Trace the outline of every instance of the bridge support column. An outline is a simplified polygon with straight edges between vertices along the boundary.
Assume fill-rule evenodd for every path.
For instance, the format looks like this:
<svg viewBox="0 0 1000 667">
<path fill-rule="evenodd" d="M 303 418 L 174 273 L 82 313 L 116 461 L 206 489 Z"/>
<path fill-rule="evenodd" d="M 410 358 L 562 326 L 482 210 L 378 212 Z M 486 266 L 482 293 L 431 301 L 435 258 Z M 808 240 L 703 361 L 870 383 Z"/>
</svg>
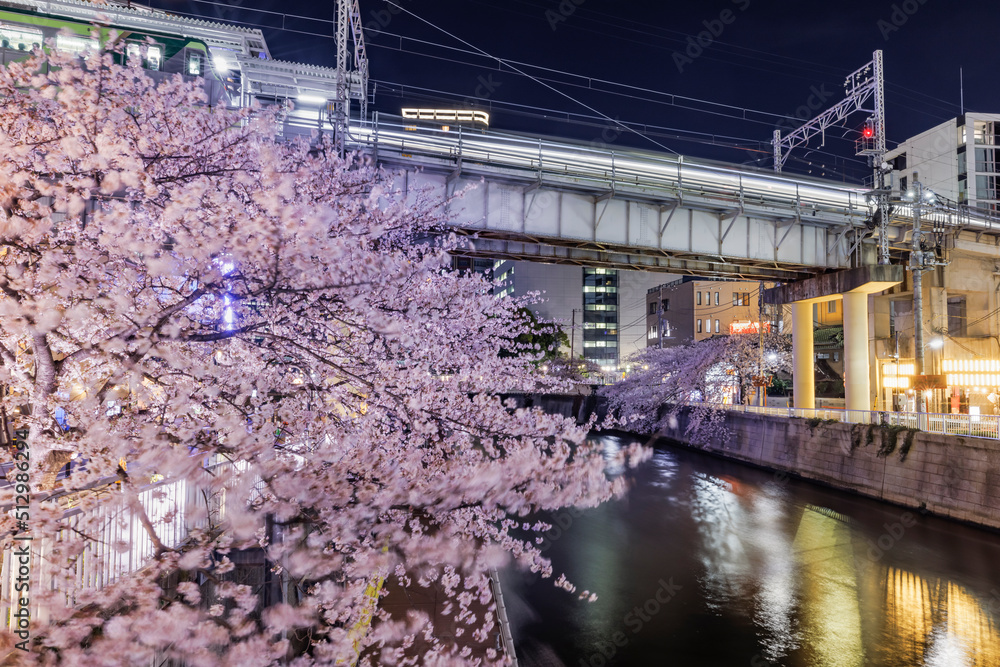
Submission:
<svg viewBox="0 0 1000 667">
<path fill-rule="evenodd" d="M 870 403 L 870 372 L 868 334 L 868 294 L 864 292 L 847 292 L 843 294 L 844 358 L 845 406 L 847 410 L 871 411 L 872 407 Z M 850 421 L 865 421 L 854 416 Z"/>
<path fill-rule="evenodd" d="M 795 302 L 791 304 L 792 316 L 793 379 L 794 408 L 815 409 L 814 351 L 813 347 L 814 337 L 812 312 L 814 307 L 808 302 Z"/>
</svg>

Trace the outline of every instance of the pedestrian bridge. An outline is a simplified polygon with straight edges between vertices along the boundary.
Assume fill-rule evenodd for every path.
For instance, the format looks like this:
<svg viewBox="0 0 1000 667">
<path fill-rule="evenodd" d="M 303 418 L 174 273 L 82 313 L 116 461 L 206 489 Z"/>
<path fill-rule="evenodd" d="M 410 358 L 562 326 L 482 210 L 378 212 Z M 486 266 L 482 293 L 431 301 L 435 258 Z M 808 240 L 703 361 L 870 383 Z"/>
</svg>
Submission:
<svg viewBox="0 0 1000 667">
<path fill-rule="evenodd" d="M 446 219 L 461 233 L 475 236 L 475 255 L 695 275 L 793 281 L 830 270 L 875 263 L 875 245 L 870 236 L 873 211 L 865 189 L 817 179 L 780 175 L 748 168 L 641 150 L 613 148 L 502 132 L 430 126 L 378 115 L 372 123 L 352 128 L 350 146 L 371 154 L 378 164 L 399 173 L 398 185 L 412 196 L 423 189 L 433 200 L 446 205 Z M 922 214 L 926 224 L 1000 235 L 1000 219 L 989 212 L 956 206 Z M 912 219 L 908 205 L 896 202 L 890 228 L 890 246 L 900 251 L 908 247 Z"/>
</svg>

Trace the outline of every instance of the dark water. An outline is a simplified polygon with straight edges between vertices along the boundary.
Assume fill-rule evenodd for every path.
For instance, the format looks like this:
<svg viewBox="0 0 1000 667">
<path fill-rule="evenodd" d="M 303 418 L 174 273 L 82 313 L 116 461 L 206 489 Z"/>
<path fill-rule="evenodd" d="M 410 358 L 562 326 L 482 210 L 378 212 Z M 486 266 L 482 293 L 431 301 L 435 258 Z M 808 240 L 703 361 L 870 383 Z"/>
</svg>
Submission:
<svg viewBox="0 0 1000 667">
<path fill-rule="evenodd" d="M 634 483 L 626 499 L 591 510 L 556 513 L 544 554 L 580 588 L 597 592 L 599 600 L 589 603 L 531 575 L 506 573 L 504 589 L 521 667 L 625 665 L 843 667 L 877 666 L 1000 667 L 1000 533 L 976 529 L 685 450 L 660 448 L 651 462 L 631 474 Z M 626 436 L 602 436 L 609 452 L 626 442 Z"/>
</svg>

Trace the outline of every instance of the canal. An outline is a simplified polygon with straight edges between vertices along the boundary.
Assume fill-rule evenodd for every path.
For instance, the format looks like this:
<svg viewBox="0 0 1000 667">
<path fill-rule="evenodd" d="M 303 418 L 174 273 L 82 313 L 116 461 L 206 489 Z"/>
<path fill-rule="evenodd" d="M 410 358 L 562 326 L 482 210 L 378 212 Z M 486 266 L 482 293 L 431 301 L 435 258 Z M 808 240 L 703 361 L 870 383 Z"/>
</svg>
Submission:
<svg viewBox="0 0 1000 667">
<path fill-rule="evenodd" d="M 549 518 L 554 525 L 543 543 L 544 553 L 575 585 L 598 594 L 596 602 L 583 601 L 535 575 L 507 572 L 502 582 L 521 667 L 630 665 L 788 667 L 955 667 L 1000 665 L 1000 535 L 687 450 L 660 446 L 651 461 L 629 474 L 633 481 L 627 498 L 588 511 L 559 511 Z M 608 454 L 629 441 L 630 436 L 614 434 L 599 437 Z"/>
</svg>

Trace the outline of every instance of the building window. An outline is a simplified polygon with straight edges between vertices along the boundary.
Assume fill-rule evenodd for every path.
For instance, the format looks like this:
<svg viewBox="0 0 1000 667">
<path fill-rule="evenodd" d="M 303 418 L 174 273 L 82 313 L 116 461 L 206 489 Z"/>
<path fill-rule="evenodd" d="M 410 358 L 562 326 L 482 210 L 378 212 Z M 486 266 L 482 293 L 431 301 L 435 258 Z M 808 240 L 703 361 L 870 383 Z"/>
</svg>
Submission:
<svg viewBox="0 0 1000 667">
<path fill-rule="evenodd" d="M 833 361 L 835 362 L 839 362 L 840 360 L 840 355 L 839 351 L 834 351 L 833 354 Z"/>
<path fill-rule="evenodd" d="M 720 332 L 720 320 L 716 318 L 715 323 L 714 332 L 717 334 L 721 333 Z"/>
<path fill-rule="evenodd" d="M 900 176 L 900 192 L 905 193 L 908 189 L 908 178 L 905 176 Z"/>
<path fill-rule="evenodd" d="M 828 313 L 832 314 L 837 312 L 837 302 L 834 300 L 832 300 L 828 302 Z"/>
<path fill-rule="evenodd" d="M 662 309 L 664 312 L 669 311 L 670 301 L 669 299 L 665 299 L 661 301 Z"/>
<path fill-rule="evenodd" d="M 657 312 L 657 306 L 655 302 L 649 304 L 649 314 L 654 316 Z"/>
<path fill-rule="evenodd" d="M 699 290 L 697 293 L 696 291 L 696 305 L 702 305 L 702 294 Z"/>
<path fill-rule="evenodd" d="M 707 291 L 705 293 L 705 304 L 707 305 L 711 305 L 712 301 L 711 300 L 711 292 Z"/>
<path fill-rule="evenodd" d="M 949 297 L 947 301 L 948 329 L 949 336 L 963 337 L 967 336 L 966 299 L 965 295 L 956 297 Z"/>
<path fill-rule="evenodd" d="M 696 330 L 698 334 L 702 333 L 702 321 L 703 320 L 699 319 L 696 322 Z"/>
<path fill-rule="evenodd" d="M 720 294 L 717 290 L 717 292 L 715 292 L 715 300 L 714 302 L 716 306 L 720 306 Z"/>
<path fill-rule="evenodd" d="M 995 145 L 994 124 L 988 121 L 974 121 L 974 144 Z"/>
<path fill-rule="evenodd" d="M 739 304 L 739 294 L 734 292 L 733 295 L 733 306 L 738 306 Z"/>
</svg>

